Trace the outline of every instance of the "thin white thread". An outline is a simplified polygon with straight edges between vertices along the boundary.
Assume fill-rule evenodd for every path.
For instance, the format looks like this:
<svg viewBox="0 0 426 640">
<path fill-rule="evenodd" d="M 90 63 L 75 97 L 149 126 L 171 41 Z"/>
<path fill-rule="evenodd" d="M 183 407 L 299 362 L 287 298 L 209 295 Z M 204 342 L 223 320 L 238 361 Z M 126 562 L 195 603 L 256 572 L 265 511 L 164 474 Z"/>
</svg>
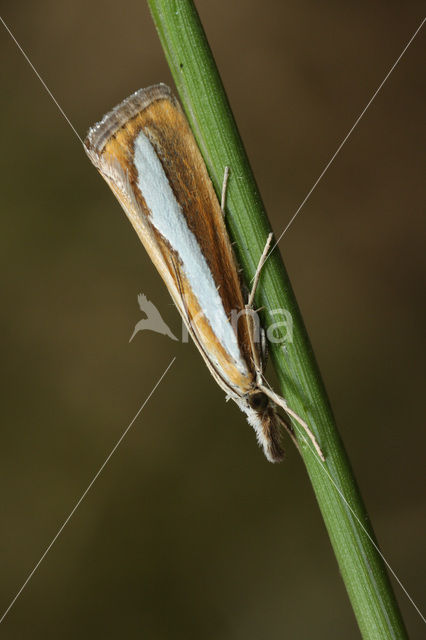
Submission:
<svg viewBox="0 0 426 640">
<path fill-rule="evenodd" d="M 14 604 L 69 521 L 108 462 L 134 422 L 175 360 L 174 357 L 133 419 L 95 476 L 53 539 L 0 619 L 0 625 Z M 265 259 L 266 262 L 318 184 L 342 148 L 389 77 L 424 24 L 426 17 L 419 26 L 365 107 L 308 193 Z M 316 459 L 368 538 L 379 554 L 409 600 L 424 622 L 426 621 L 421 612 L 376 544 L 367 531 L 325 467 L 316 452 L 312 449 L 298 424 L 297 429 L 302 438 L 314 455 Z M 1 21 L 18 48 L 69 125 L 79 140 L 83 145 L 83 140 L 31 61 L 1 16 Z"/>
<path fill-rule="evenodd" d="M 401 53 L 396 60 L 375 92 L 346 135 L 310 190 L 292 217 L 265 259 L 265 263 L 277 246 L 316 187 L 319 183 L 362 118 L 400 61 L 415 38 L 421 29 L 426 19 L 424 18 L 405 46 Z M 363 525 L 328 471 L 317 454 L 311 447 L 298 424 L 296 427 L 300 435 L 311 451 L 314 455 L 318 463 L 324 471 L 340 496 L 345 503 L 372 544 L 381 557 L 383 561 L 423 621 L 426 623 L 426 620 L 419 608 L 415 603 L 397 575 Z"/>
<path fill-rule="evenodd" d="M 69 125 L 81 143 L 84 144 L 82 139 L 68 117 L 52 93 L 35 67 L 11 31 L 7 25 L 2 17 L 0 15 L 0 19 L 3 25 L 30 66 L 36 75 L 51 98 L 59 110 L 62 115 Z"/>
<path fill-rule="evenodd" d="M 87 487 L 67 517 L 50 543 L 46 549 L 7 608 L 4 612 L 0 619 L 1 624 L 31 579 L 46 556 L 74 514 L 107 464 L 130 429 L 153 394 L 165 376 L 176 359 L 175 356 L 169 364 L 127 427 Z"/>
<path fill-rule="evenodd" d="M 408 599 L 419 615 L 424 623 L 426 623 L 426 619 L 419 608 L 416 604 L 391 566 L 360 520 L 344 495 L 337 485 L 324 463 L 323 464 L 318 455 L 307 440 L 303 432 L 299 431 L 301 436 L 315 457 L 316 460 L 335 488 L 342 500 L 349 509 L 361 528 L 372 544 L 403 591 Z M 298 431 L 300 428 L 298 425 L 297 427 Z"/>
<path fill-rule="evenodd" d="M 378 546 L 374 541 L 341 490 L 337 485 L 334 479 L 326 467 L 325 463 L 321 461 L 320 457 L 311 444 L 303 431 L 302 427 L 295 422 L 294 425 L 299 435 L 308 447 L 317 462 L 335 488 L 343 502 L 344 502 L 361 528 L 384 562 L 389 570 L 396 580 L 408 599 L 421 618 L 426 624 L 426 619 L 419 608 L 414 601 L 383 554 Z M 268 381 L 264 378 L 270 389 L 272 389 Z"/>
<path fill-rule="evenodd" d="M 360 114 L 351 128 L 344 138 L 331 158 L 325 167 L 292 217 L 287 225 L 270 251 L 265 261 L 268 259 L 303 207 L 339 153 L 364 115 L 392 73 L 415 38 L 425 22 L 426 18 L 424 18 L 404 48 L 367 104 Z"/>
</svg>

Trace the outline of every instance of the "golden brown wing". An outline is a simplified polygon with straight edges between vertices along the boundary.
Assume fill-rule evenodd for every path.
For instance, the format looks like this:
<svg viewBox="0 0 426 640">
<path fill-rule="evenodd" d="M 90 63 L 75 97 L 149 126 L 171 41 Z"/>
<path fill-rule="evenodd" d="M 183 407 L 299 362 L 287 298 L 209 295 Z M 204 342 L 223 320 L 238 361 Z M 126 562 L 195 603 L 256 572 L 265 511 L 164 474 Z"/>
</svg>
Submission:
<svg viewBox="0 0 426 640">
<path fill-rule="evenodd" d="M 165 85 L 157 85 L 137 92 L 115 108 L 90 130 L 85 142 L 88 155 L 113 190 L 166 284 L 185 322 L 190 323 L 197 346 L 210 363 L 220 379 L 227 381 L 220 386 L 232 387 L 240 393 L 251 390 L 254 379 L 253 365 L 247 350 L 247 322 L 241 321 L 236 328 L 232 326 L 232 311 L 235 315 L 245 307 L 234 257 L 219 204 L 202 157 L 188 123 L 178 102 Z"/>
</svg>

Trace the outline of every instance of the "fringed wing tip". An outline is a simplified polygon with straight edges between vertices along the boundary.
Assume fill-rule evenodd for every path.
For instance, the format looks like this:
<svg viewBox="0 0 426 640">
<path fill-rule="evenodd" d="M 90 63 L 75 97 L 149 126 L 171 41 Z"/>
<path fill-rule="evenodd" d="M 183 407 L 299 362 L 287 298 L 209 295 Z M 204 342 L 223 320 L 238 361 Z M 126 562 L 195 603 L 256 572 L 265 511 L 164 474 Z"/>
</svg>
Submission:
<svg viewBox="0 0 426 640">
<path fill-rule="evenodd" d="M 177 102 L 170 88 L 165 83 L 161 83 L 145 88 L 139 89 L 117 105 L 90 128 L 83 143 L 87 153 L 91 159 L 95 155 L 101 154 L 106 143 L 126 122 L 134 117 L 156 100 L 167 99 L 174 102 Z"/>
</svg>

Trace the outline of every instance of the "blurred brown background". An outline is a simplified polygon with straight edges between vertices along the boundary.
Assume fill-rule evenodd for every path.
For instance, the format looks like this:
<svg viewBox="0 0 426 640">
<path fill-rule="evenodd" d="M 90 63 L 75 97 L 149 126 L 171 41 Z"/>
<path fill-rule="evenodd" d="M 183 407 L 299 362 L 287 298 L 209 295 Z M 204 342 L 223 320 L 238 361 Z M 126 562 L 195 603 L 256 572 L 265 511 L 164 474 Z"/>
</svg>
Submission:
<svg viewBox="0 0 426 640">
<path fill-rule="evenodd" d="M 77 139 L 3 27 L 1 31 L 2 213 L 1 250 L 2 311 L 1 552 L 1 611 L 7 606 L 174 355 L 178 358 L 0 628 L 4 638 L 111 638 L 198 639 L 359 638 L 356 624 L 303 466 L 289 443 L 287 461 L 276 468 L 265 461 L 243 416 L 224 399 L 192 345 L 177 344 L 160 335 L 141 333 L 128 345 L 135 323 L 141 318 L 136 295 L 142 291 L 155 302 L 172 329 L 179 332 L 179 320 L 164 287 L 114 197 L 84 155 Z M 422 508 L 425 434 L 420 339 L 424 316 L 421 287 L 425 264 L 422 246 L 422 152 L 419 140 L 424 110 L 421 92 L 424 33 L 420 33 L 280 244 L 350 456 L 384 554 L 415 601 L 422 605 L 424 573 L 424 512 Z M 198 0 L 198 6 L 276 233 L 281 232 L 421 21 L 421 2 L 274 2 Z M 108 109 L 141 86 L 171 79 L 145 2 L 42 2 L 2 2 L 2 15 L 80 134 Z M 397 584 L 395 588 L 412 638 L 422 638 L 422 622 Z"/>
</svg>

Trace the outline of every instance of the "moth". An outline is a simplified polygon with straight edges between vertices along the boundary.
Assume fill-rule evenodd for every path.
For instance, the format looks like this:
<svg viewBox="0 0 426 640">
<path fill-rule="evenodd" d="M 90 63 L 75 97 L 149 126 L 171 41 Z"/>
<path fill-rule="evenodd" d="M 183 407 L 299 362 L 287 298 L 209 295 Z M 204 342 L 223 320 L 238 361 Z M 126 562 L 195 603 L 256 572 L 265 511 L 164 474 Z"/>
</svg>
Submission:
<svg viewBox="0 0 426 640">
<path fill-rule="evenodd" d="M 294 439 L 293 428 L 287 417 L 291 416 L 303 427 L 320 457 L 324 459 L 317 441 L 304 421 L 288 407 L 284 399 L 273 392 L 264 382 L 262 348 L 257 336 L 256 314 L 253 309 L 254 293 L 272 236 L 268 240 L 261 258 L 249 299 L 245 299 L 237 265 L 224 220 L 224 202 L 226 195 L 226 172 L 221 206 L 218 200 L 201 154 L 179 102 L 165 84 L 158 84 L 135 92 L 112 110 L 90 129 L 83 144 L 89 158 L 112 189 L 166 285 L 170 294 L 206 364 L 217 383 L 245 414 L 268 460 L 274 462 L 282 461 L 281 426 L 285 427 Z M 285 420 L 277 411 L 277 406 L 282 407 L 287 415 Z"/>
</svg>

